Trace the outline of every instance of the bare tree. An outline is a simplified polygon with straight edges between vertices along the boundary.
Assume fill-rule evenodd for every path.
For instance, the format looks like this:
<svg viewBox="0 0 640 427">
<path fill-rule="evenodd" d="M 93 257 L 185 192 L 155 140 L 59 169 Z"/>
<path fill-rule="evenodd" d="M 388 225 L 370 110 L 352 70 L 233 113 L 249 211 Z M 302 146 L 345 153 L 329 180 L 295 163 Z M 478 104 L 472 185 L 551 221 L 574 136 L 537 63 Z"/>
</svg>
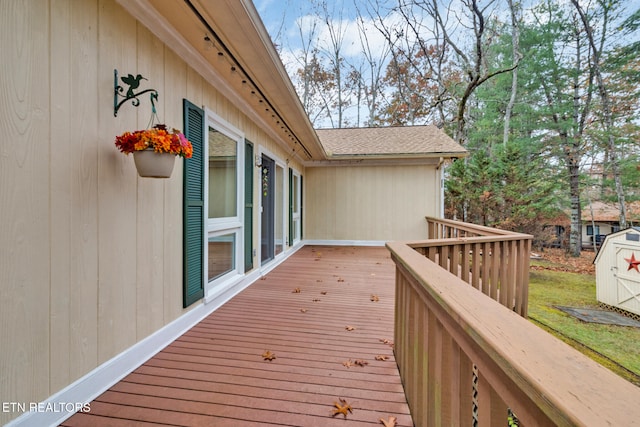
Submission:
<svg viewBox="0 0 640 427">
<path fill-rule="evenodd" d="M 451 2 L 443 13 L 440 9 L 439 0 L 430 0 L 424 2 L 425 11 L 434 19 L 435 24 L 441 33 L 446 44 L 451 47 L 459 59 L 464 72 L 467 76 L 466 83 L 458 104 L 458 108 L 455 120 L 457 124 L 455 137 L 458 142 L 463 143 L 467 140 L 465 129 L 467 103 L 476 89 L 488 80 L 500 74 L 513 71 L 518 66 L 518 58 L 515 59 L 515 63 L 509 67 L 492 70 L 488 68 L 485 58 L 486 52 L 491 41 L 491 34 L 487 32 L 487 18 L 490 14 L 495 2 L 494 0 L 489 1 L 481 8 L 478 0 L 461 0 L 463 11 L 468 22 L 462 22 L 459 17 L 459 28 L 468 28 L 472 34 L 473 48 L 470 52 L 465 52 L 459 45 L 450 32 L 448 22 L 448 17 L 453 14 Z"/>
<path fill-rule="evenodd" d="M 331 73 L 335 82 L 335 101 L 332 106 L 334 107 L 337 114 L 337 126 L 334 127 L 342 128 L 344 124 L 344 113 L 345 109 L 349 103 L 348 93 L 346 86 L 347 81 L 343 71 L 346 64 L 342 53 L 342 49 L 347 29 L 343 20 L 342 9 L 337 12 L 334 10 L 330 10 L 326 0 L 322 0 L 320 7 L 322 15 L 321 17 L 325 25 L 329 36 L 328 40 L 324 40 L 327 44 L 321 48 L 329 61 Z"/>
<path fill-rule="evenodd" d="M 364 66 L 360 67 L 354 75 L 359 77 L 358 98 L 358 126 L 360 123 L 359 113 L 361 90 L 364 90 L 368 111 L 368 124 L 370 125 L 377 115 L 378 111 L 379 99 L 382 83 L 383 72 L 386 66 L 390 52 L 390 45 L 387 43 L 381 46 L 379 45 L 373 46 L 370 39 L 369 28 L 356 2 L 356 8 L 358 15 L 356 18 L 359 30 L 358 34 L 368 76 L 365 76 Z"/>
</svg>

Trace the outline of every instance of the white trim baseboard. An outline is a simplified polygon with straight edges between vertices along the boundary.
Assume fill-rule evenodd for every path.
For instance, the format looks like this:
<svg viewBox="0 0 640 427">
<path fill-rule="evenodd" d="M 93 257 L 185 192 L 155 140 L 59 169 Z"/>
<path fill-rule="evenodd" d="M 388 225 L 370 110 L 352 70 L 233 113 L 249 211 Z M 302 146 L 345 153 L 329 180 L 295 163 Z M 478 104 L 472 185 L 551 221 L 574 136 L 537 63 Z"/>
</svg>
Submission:
<svg viewBox="0 0 640 427">
<path fill-rule="evenodd" d="M 228 286 L 220 292 L 209 294 L 200 304 L 178 318 L 111 359 L 94 369 L 73 383 L 38 404 L 38 410 L 27 412 L 6 424 L 5 427 L 58 426 L 77 411 L 68 409 L 77 405 L 83 405 L 90 402 L 156 354 L 210 314 L 219 308 L 233 297 L 273 269 L 302 247 L 303 243 L 290 248 L 286 252 L 264 267 L 255 269 L 230 286 Z M 26 403 L 27 410 L 30 404 Z"/>
<path fill-rule="evenodd" d="M 384 247 L 387 241 L 369 240 L 304 240 L 304 245 L 309 245 L 332 246 L 380 246 Z"/>
</svg>

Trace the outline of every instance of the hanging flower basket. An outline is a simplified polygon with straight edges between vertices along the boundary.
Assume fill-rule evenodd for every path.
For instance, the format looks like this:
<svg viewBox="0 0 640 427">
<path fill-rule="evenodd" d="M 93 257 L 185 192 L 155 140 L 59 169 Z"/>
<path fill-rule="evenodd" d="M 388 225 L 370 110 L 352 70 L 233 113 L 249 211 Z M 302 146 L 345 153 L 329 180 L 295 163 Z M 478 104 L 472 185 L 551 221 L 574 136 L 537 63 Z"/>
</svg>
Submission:
<svg viewBox="0 0 640 427">
<path fill-rule="evenodd" d="M 150 129 L 128 132 L 116 137 L 115 145 L 122 152 L 126 154 L 133 153 L 136 166 L 141 177 L 167 178 L 171 175 L 176 156 L 191 158 L 193 153 L 193 146 L 179 130 L 169 129 L 164 125 L 157 125 Z"/>
<path fill-rule="evenodd" d="M 146 150 L 133 152 L 134 162 L 138 172 L 139 176 L 143 177 L 158 178 L 170 178 L 174 165 L 176 155 L 169 153 L 156 152 L 152 149 L 148 149 Z"/>
</svg>

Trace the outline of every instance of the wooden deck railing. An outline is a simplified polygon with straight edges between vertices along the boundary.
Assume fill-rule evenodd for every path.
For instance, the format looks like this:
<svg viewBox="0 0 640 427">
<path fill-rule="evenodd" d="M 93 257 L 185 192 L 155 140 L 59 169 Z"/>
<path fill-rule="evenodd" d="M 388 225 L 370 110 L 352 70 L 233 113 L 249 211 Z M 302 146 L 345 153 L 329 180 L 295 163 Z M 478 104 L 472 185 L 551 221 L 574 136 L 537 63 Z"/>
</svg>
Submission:
<svg viewBox="0 0 640 427">
<path fill-rule="evenodd" d="M 505 305 L 492 298 L 491 292 L 479 292 L 473 281 L 463 280 L 463 272 L 469 270 L 471 275 L 490 281 L 496 276 L 500 295 L 510 279 L 526 276 L 519 268 L 524 268 L 524 261 L 514 263 L 494 261 L 504 255 L 503 245 L 513 245 L 512 240 L 504 240 L 506 233 L 498 230 L 479 230 L 467 224 L 456 229 L 450 221 L 433 221 L 434 234 L 445 249 L 430 249 L 438 246 L 421 242 L 393 242 L 387 244 L 396 266 L 395 354 L 411 411 L 416 426 L 507 426 L 510 414 L 518 418 L 519 426 L 573 426 L 632 425 L 640 422 L 640 389 L 553 337 L 518 314 L 517 304 L 512 308 L 510 295 Z M 475 273 L 472 264 L 479 251 L 484 259 Z M 467 242 L 453 243 L 460 240 L 483 239 L 466 247 Z M 528 252 L 528 244 L 514 250 Z M 464 256 L 471 253 L 468 269 Z M 491 238 L 501 244 L 491 247 Z M 490 264 L 488 276 L 482 271 Z M 473 247 L 476 243 L 490 247 Z"/>
<path fill-rule="evenodd" d="M 528 296 L 529 265 L 532 235 L 523 234 L 449 220 L 427 217 L 428 231 L 428 240 L 418 241 L 408 243 L 412 248 L 455 275 L 500 303 L 524 317 L 527 316 Z"/>
</svg>

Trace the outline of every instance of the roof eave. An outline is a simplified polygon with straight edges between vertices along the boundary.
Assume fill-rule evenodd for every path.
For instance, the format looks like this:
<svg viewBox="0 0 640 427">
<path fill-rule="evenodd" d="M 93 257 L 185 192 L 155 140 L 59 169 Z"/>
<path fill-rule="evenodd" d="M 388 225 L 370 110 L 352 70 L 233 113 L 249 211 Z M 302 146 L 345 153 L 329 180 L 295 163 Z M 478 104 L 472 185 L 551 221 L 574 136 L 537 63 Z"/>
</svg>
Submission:
<svg viewBox="0 0 640 427">
<path fill-rule="evenodd" d="M 468 156 L 468 152 L 456 152 L 454 153 L 417 153 L 395 154 L 338 155 L 329 155 L 326 160 L 310 161 L 305 162 L 306 167 L 322 166 L 371 165 L 434 165 L 439 166 L 446 160 L 453 160 Z"/>
<path fill-rule="evenodd" d="M 325 152 L 305 111 L 253 4 L 247 0 L 189 0 L 168 2 L 164 0 L 117 0 L 120 4 L 186 62 L 192 66 L 203 78 L 260 127 L 293 156 L 302 161 L 326 158 Z M 204 35 L 210 35 L 214 40 L 214 49 L 206 52 Z"/>
</svg>

